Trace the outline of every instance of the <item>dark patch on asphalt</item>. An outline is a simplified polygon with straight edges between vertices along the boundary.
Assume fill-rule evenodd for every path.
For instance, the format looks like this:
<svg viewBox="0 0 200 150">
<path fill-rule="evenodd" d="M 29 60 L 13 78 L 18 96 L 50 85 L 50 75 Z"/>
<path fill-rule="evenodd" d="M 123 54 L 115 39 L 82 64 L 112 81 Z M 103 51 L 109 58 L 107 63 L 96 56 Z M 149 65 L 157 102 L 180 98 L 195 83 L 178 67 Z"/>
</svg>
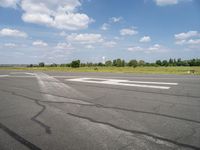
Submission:
<svg viewBox="0 0 200 150">
<path fill-rule="evenodd" d="M 32 143 L 28 141 L 13 131 L 1 123 L 0 124 L 0 128 L 13 138 L 28 148 L 32 150 L 43 150 L 41 149 Z"/>
</svg>

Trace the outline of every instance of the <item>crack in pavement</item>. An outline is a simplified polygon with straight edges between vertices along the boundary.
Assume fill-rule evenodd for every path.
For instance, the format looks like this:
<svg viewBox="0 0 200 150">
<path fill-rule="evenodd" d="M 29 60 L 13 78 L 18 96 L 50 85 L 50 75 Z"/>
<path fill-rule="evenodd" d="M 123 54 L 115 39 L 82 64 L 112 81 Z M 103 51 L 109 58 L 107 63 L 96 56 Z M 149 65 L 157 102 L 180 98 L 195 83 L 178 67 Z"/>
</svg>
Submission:
<svg viewBox="0 0 200 150">
<path fill-rule="evenodd" d="M 65 113 L 67 114 L 74 117 L 81 119 L 84 119 L 94 123 L 105 125 L 119 130 L 133 134 L 143 135 L 154 139 L 156 141 L 160 140 L 161 141 L 167 142 L 178 146 L 180 147 L 189 148 L 196 150 L 200 150 L 200 147 L 198 147 L 191 145 L 182 143 L 175 141 L 162 137 L 151 134 L 146 132 L 135 130 L 131 130 L 123 128 L 107 122 L 99 121 L 92 119 L 92 118 L 79 115 L 71 113 Z"/>
<path fill-rule="evenodd" d="M 151 134 L 150 133 L 136 130 L 132 130 L 123 128 L 115 125 L 108 122 L 104 122 L 95 120 L 91 118 L 85 116 L 81 116 L 76 114 L 70 113 L 66 113 L 66 114 L 83 119 L 85 119 L 91 122 L 107 125 L 116 129 L 117 129 L 134 134 L 137 134 L 147 136 L 153 138 L 155 141 L 160 140 L 162 141 L 171 143 L 178 146 L 195 149 L 196 150 L 200 150 L 200 147 L 198 147 L 191 145 L 182 143 L 162 137 Z M 25 98 L 35 102 L 38 105 L 42 107 L 42 110 L 39 112 L 34 116 L 31 118 L 36 118 L 43 113 L 46 108 L 46 106 L 39 103 L 39 102 L 50 103 L 66 103 L 71 104 L 84 106 L 88 106 L 100 108 L 107 108 L 121 110 L 129 111 L 133 112 L 137 112 L 142 113 L 140 112 L 142 111 L 132 110 L 131 110 L 123 108 L 114 107 L 104 106 L 100 104 L 96 104 L 90 103 L 92 104 L 86 104 L 71 102 L 63 102 L 45 101 L 40 101 L 40 99 L 37 99 L 26 96 L 12 92 L 4 90 L 2 90 L 0 91 L 11 93 L 11 94 Z M 47 128 L 49 127 L 45 125 L 41 127 L 43 127 L 47 130 L 51 128 Z M 192 120 L 184 119 L 186 121 L 190 121 Z M 147 113 L 148 112 L 141 112 L 143 113 Z M 194 122 L 194 120 L 191 121 Z M 198 120 L 197 123 L 199 123 Z M 175 118 L 177 119 L 176 116 Z M 167 117 L 169 117 L 168 115 Z M 180 119 L 179 117 L 178 119 Z M 45 131 L 47 132 L 49 131 Z M 174 119 L 174 116 L 173 117 Z"/>
<path fill-rule="evenodd" d="M 54 96 L 61 97 L 65 98 L 74 99 L 73 97 L 65 96 L 58 95 L 54 94 L 41 91 L 39 91 L 27 88 L 18 87 L 12 86 L 12 88 L 21 89 L 26 90 L 37 93 L 44 94 L 48 94 Z M 195 105 L 178 103 L 166 101 L 161 101 L 153 99 L 154 100 L 151 99 L 147 99 L 151 101 L 156 101 L 168 104 L 176 105 L 177 104 L 185 106 L 200 107 L 200 105 Z M 76 98 L 75 99 L 83 100 L 82 101 L 90 102 L 90 101 L 82 99 Z M 100 98 L 93 98 L 95 99 L 91 99 L 91 100 L 95 100 Z M 106 96 L 101 96 L 104 97 Z"/>
<path fill-rule="evenodd" d="M 91 106 L 99 108 L 104 108 L 109 109 L 120 110 L 130 112 L 146 114 L 151 115 L 160 116 L 172 119 L 175 119 L 183 121 L 191 122 L 195 123 L 200 124 L 200 121 L 179 117 L 174 116 L 160 113 L 153 112 L 147 111 L 138 110 L 134 109 L 131 109 L 119 107 L 107 106 L 100 104 L 94 103 L 87 100 L 79 99 L 74 99 L 69 97 L 56 95 L 54 94 L 45 93 L 45 94 L 50 95 L 57 97 L 69 99 L 73 100 L 77 100 L 89 103 L 91 103 L 90 105 L 86 104 L 70 102 L 48 101 L 42 101 L 39 99 L 37 99 L 26 96 L 20 94 L 16 94 L 15 92 L 15 95 L 34 100 L 47 103 L 66 103 L 78 105 L 87 106 Z M 3 91 L 1 88 L 0 90 Z"/>
<path fill-rule="evenodd" d="M 45 129 L 45 131 L 47 134 L 51 134 L 51 128 L 49 126 L 38 120 L 37 121 L 37 117 L 43 113 L 45 111 L 46 107 L 46 106 L 39 103 L 40 100 L 38 99 L 36 99 L 29 97 L 19 94 L 16 93 L 12 91 L 13 92 L 9 91 L 0 89 L 1 91 L 9 93 L 13 95 L 22 97 L 30 100 L 34 102 L 36 102 L 34 103 L 41 107 L 43 108 L 35 115 L 30 119 L 35 122 L 41 126 L 41 127 Z"/>
<path fill-rule="evenodd" d="M 25 146 L 31 150 L 43 150 L 41 149 L 32 143 L 28 141 L 13 131 L 1 123 L 0 124 L 0 129 L 1 129 L 13 138 Z"/>
<path fill-rule="evenodd" d="M 45 128 L 45 130 L 47 134 L 51 134 L 51 128 L 45 124 L 38 120 L 37 121 L 37 117 L 43 113 L 45 111 L 46 107 L 45 105 L 40 104 L 38 100 L 34 102 L 36 103 L 36 104 L 42 107 L 42 108 L 36 115 L 31 118 L 31 120 L 35 121 L 37 123 L 44 128 Z"/>
</svg>

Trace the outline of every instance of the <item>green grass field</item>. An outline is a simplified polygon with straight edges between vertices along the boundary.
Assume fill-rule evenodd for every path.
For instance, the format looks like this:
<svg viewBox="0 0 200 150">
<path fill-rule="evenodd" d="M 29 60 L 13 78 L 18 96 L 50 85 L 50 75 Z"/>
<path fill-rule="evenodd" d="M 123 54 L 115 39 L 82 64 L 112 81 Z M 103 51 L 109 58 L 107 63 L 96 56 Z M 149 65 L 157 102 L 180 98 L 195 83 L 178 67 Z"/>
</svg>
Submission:
<svg viewBox="0 0 200 150">
<path fill-rule="evenodd" d="M 14 68 L 16 67 L 0 67 L 0 70 L 17 70 L 42 71 L 51 71 L 70 72 L 102 72 L 121 73 L 129 73 L 148 74 L 178 74 L 187 75 L 189 74 L 200 75 L 200 67 L 135 67 L 137 68 L 129 67 L 82 67 L 78 68 L 62 67 L 35 67 L 31 68 L 21 67 Z M 194 73 L 193 73 L 189 71 L 194 70 Z"/>
</svg>

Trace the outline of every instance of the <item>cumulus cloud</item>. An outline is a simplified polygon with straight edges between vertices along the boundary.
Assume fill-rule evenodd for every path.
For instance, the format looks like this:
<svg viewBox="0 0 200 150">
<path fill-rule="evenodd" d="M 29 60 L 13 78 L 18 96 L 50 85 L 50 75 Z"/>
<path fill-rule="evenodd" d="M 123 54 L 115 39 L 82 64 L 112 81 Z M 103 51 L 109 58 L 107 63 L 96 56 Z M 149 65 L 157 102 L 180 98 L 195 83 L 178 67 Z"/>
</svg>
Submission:
<svg viewBox="0 0 200 150">
<path fill-rule="evenodd" d="M 200 39 L 194 39 L 196 40 L 190 39 L 188 42 L 188 44 L 195 44 L 193 45 L 197 44 L 200 44 Z"/>
<path fill-rule="evenodd" d="M 18 46 L 14 43 L 6 43 L 5 42 L 4 47 L 6 47 L 13 48 Z"/>
<path fill-rule="evenodd" d="M 140 41 L 141 42 L 150 42 L 151 40 L 150 36 L 145 36 L 141 38 Z"/>
<path fill-rule="evenodd" d="M 0 6 L 3 7 L 9 7 L 16 8 L 18 3 L 19 3 L 19 0 L 0 0 Z"/>
<path fill-rule="evenodd" d="M 87 44 L 98 43 L 103 42 L 103 38 L 101 34 L 89 34 L 87 33 L 83 34 L 79 34 L 73 33 L 67 36 L 67 40 L 73 42 L 77 42 L 83 44 Z"/>
<path fill-rule="evenodd" d="M 103 31 L 107 30 L 109 30 L 107 29 L 111 26 L 107 23 L 105 23 L 101 26 L 101 30 L 105 30 Z"/>
<path fill-rule="evenodd" d="M 62 42 L 64 43 L 58 43 L 55 48 L 55 49 L 64 50 L 68 50 L 71 49 L 69 50 L 74 49 L 71 44 L 72 43 L 68 43 Z"/>
<path fill-rule="evenodd" d="M 163 46 L 159 44 L 155 44 L 152 46 L 144 48 L 146 47 L 142 47 L 138 46 L 132 47 L 128 47 L 127 50 L 131 52 L 136 52 L 151 53 L 161 53 L 169 51 L 169 49 L 168 49 Z"/>
<path fill-rule="evenodd" d="M 73 30 L 78 30 L 87 28 L 90 23 L 94 21 L 93 19 L 89 18 L 87 14 L 78 12 L 78 8 L 82 5 L 81 4 L 79 0 L 58 0 L 60 1 L 52 0 L 0 0 L 0 6 L 9 7 L 17 7 L 17 3 L 23 11 L 22 20 L 25 22 L 43 25 L 60 29 Z"/>
<path fill-rule="evenodd" d="M 120 22 L 123 18 L 121 17 L 114 17 L 110 18 L 110 20 L 111 23 L 116 23 Z"/>
<path fill-rule="evenodd" d="M 93 49 L 96 48 L 92 45 L 86 45 L 85 48 L 89 49 Z"/>
<path fill-rule="evenodd" d="M 112 48 L 116 46 L 118 44 L 114 41 L 107 41 L 109 42 L 104 42 L 103 45 L 104 46 L 108 48 Z"/>
<path fill-rule="evenodd" d="M 177 34 L 174 35 L 175 39 L 178 40 L 186 40 L 186 39 L 200 35 L 198 32 L 199 31 L 190 31 L 186 32 L 184 34 L 184 32 Z"/>
<path fill-rule="evenodd" d="M 132 36 L 130 35 L 134 35 L 138 34 L 138 31 L 134 30 L 136 29 L 130 28 L 123 28 L 125 29 L 121 29 L 120 32 L 120 34 L 123 36 L 128 35 Z"/>
<path fill-rule="evenodd" d="M 133 52 L 141 52 L 145 50 L 139 46 L 134 46 L 136 47 L 128 47 L 128 49 L 126 50 Z"/>
<path fill-rule="evenodd" d="M 0 30 L 0 36 L 16 37 L 20 37 L 25 38 L 29 36 L 25 33 L 25 32 L 14 29 L 7 28 L 3 28 L 5 29 Z"/>
<path fill-rule="evenodd" d="M 64 31 L 63 31 L 58 34 L 61 36 L 67 36 L 67 33 Z"/>
<path fill-rule="evenodd" d="M 200 38 L 200 33 L 197 31 L 187 31 L 189 32 L 185 32 L 179 33 L 174 35 L 175 40 L 175 44 L 180 45 L 189 45 L 189 47 L 192 47 L 196 45 L 200 45 L 200 41 L 199 36 Z"/>
<path fill-rule="evenodd" d="M 181 2 L 188 2 L 192 0 L 154 0 L 157 5 L 160 6 L 173 5 L 177 4 Z"/>
<path fill-rule="evenodd" d="M 33 46 L 45 47 L 49 45 L 47 43 L 42 41 L 43 40 L 37 40 L 32 43 Z"/>
</svg>

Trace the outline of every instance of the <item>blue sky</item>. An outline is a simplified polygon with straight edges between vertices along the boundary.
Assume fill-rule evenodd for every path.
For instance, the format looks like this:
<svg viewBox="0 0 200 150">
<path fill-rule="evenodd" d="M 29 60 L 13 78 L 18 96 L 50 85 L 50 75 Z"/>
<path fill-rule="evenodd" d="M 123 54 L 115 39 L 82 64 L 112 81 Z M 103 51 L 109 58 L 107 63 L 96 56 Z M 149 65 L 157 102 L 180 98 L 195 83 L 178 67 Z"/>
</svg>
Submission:
<svg viewBox="0 0 200 150">
<path fill-rule="evenodd" d="M 105 58 L 105 60 L 120 58 L 127 60 L 134 59 L 143 60 L 151 62 L 160 59 L 178 58 L 187 59 L 196 58 L 200 57 L 200 4 L 199 0 L 127 0 L 125 1 L 119 0 L 30 0 L 0 0 L 0 64 L 26 64 L 42 62 L 49 63 L 66 63 L 79 58 L 82 62 L 98 62 Z"/>
</svg>

